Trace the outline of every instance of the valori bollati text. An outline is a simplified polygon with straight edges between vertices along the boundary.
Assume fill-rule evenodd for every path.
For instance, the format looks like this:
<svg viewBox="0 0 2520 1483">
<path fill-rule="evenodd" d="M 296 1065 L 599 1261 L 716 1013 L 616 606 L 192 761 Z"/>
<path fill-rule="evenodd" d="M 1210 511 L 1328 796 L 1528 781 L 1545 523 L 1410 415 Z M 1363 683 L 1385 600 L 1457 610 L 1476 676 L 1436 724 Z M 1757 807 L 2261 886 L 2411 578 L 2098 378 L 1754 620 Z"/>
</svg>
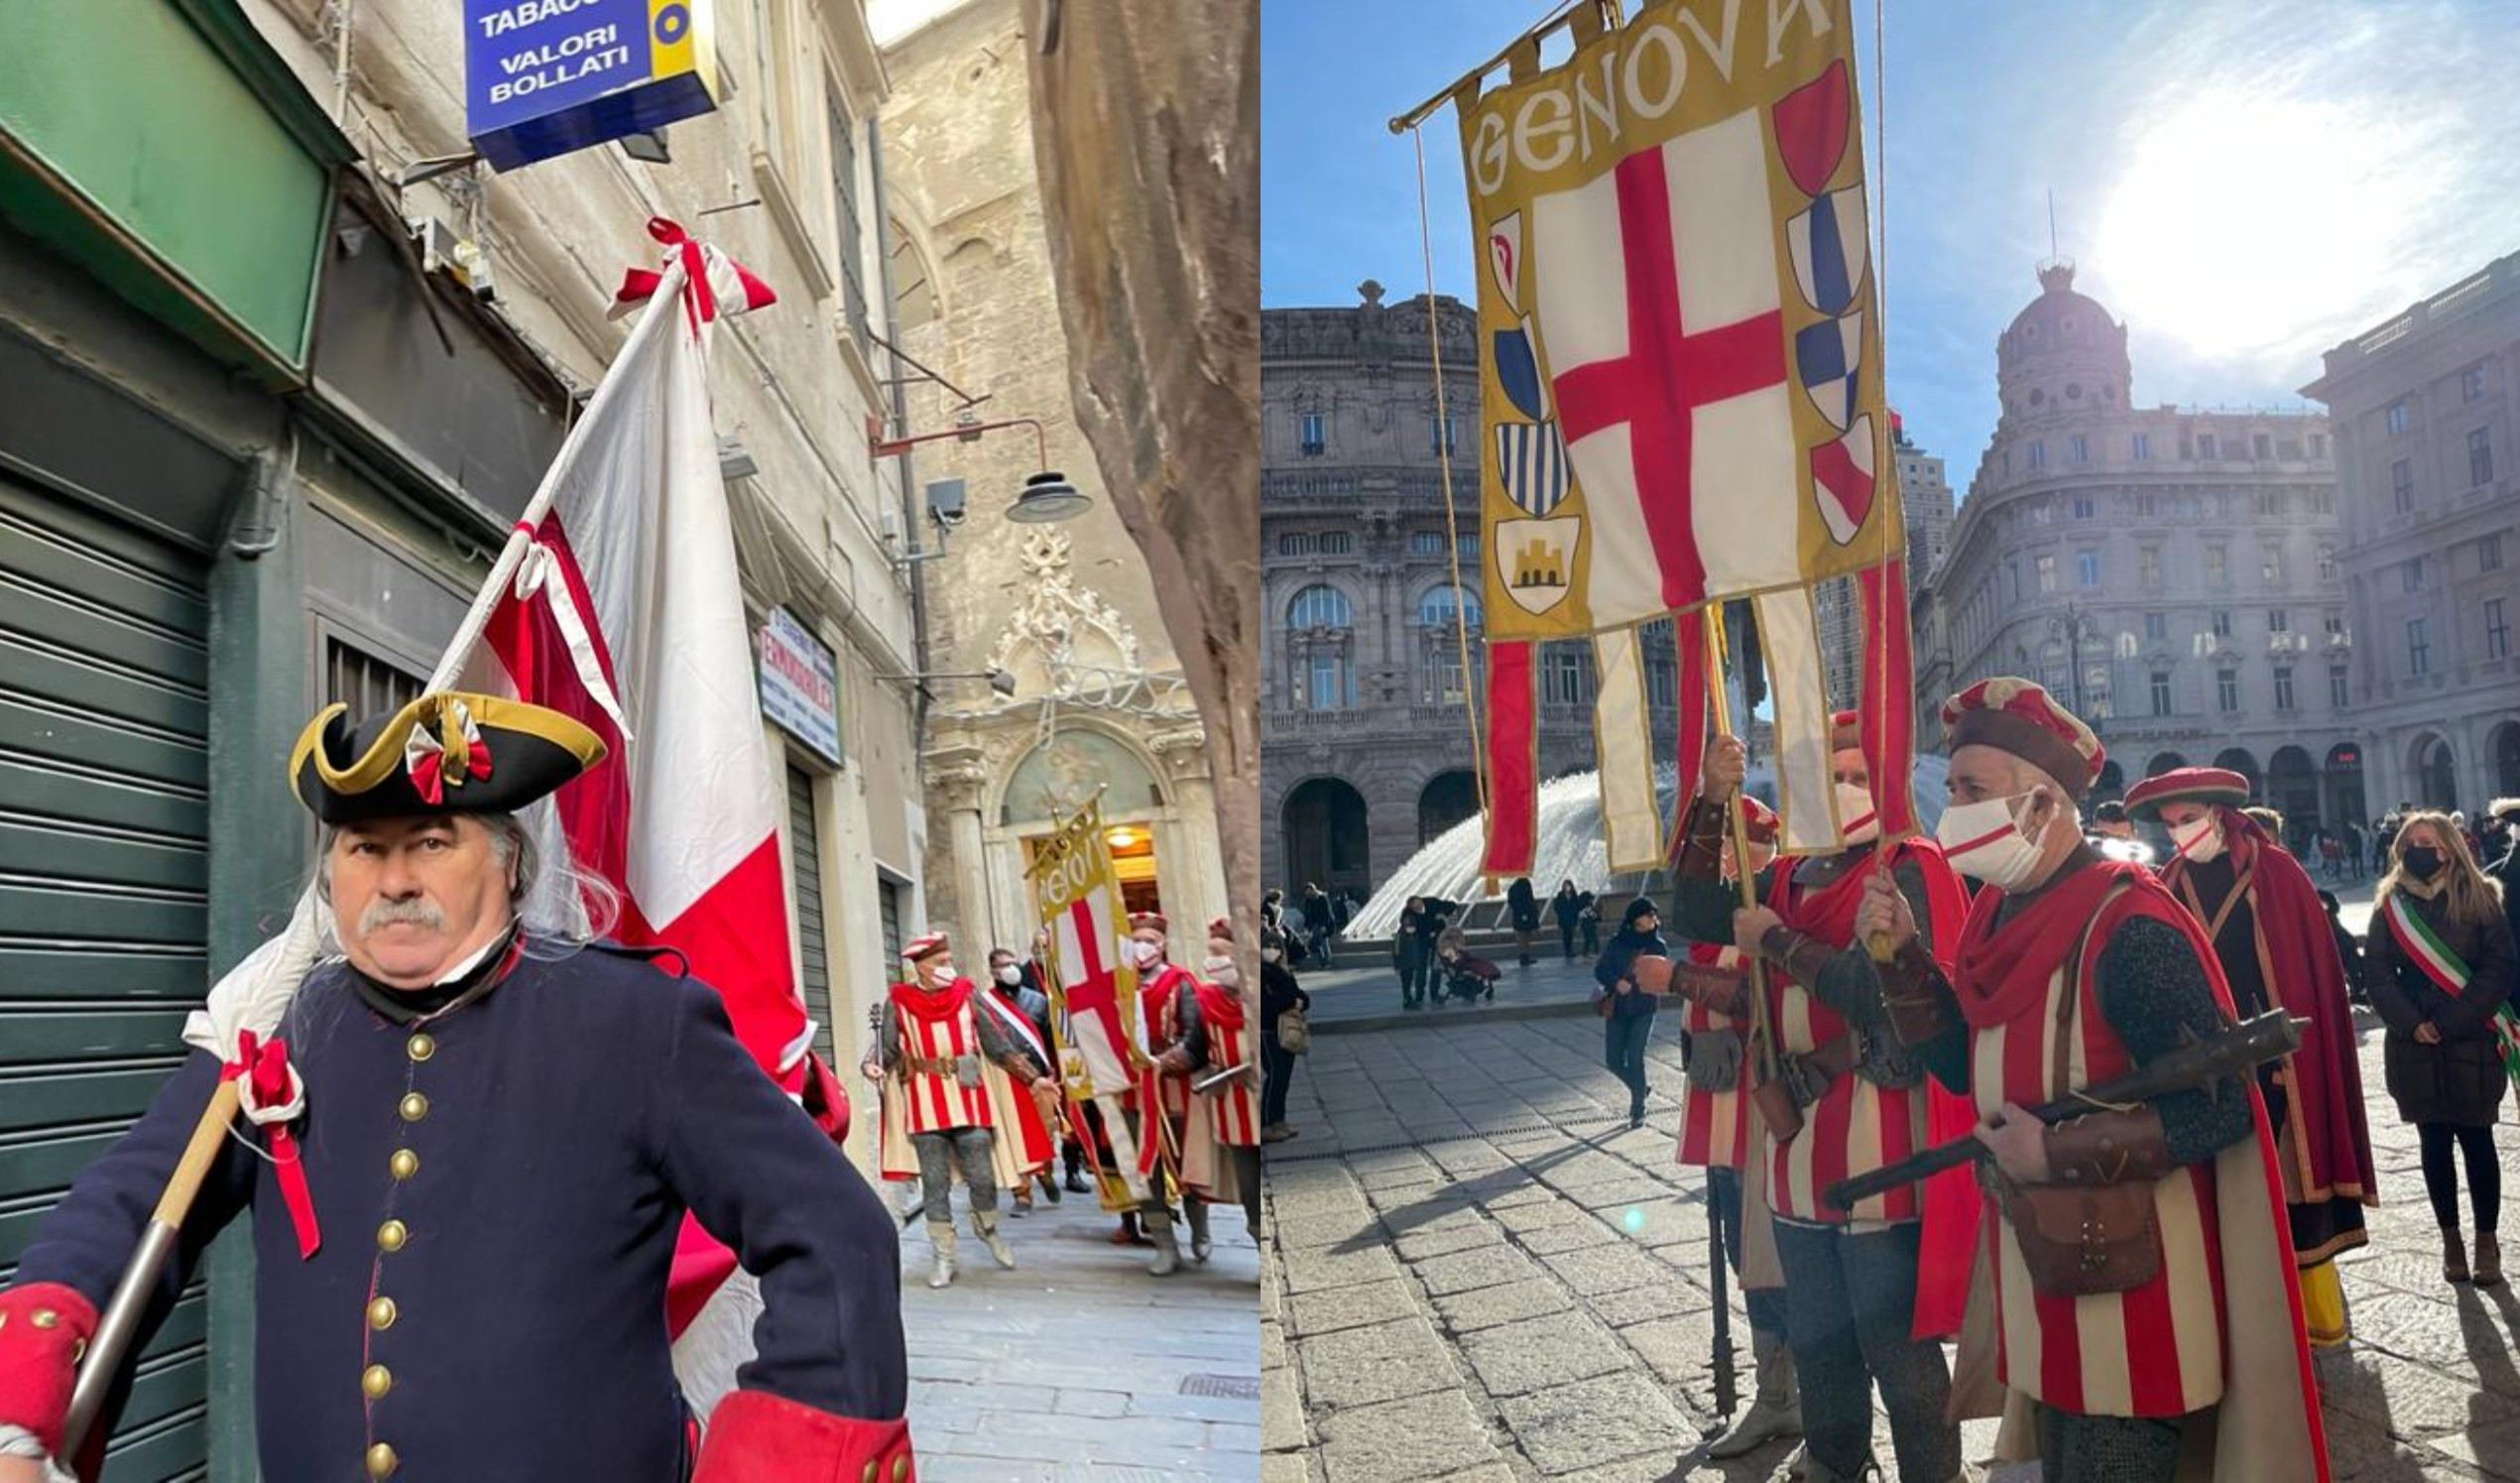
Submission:
<svg viewBox="0 0 2520 1483">
<path fill-rule="evenodd" d="M 562 39 L 499 57 L 497 62 L 506 79 L 491 83 L 490 102 L 501 103 L 631 63 L 631 49 L 619 44 L 620 27 L 604 24 Z M 568 0 L 542 0 L 547 4 L 562 4 Z"/>
</svg>

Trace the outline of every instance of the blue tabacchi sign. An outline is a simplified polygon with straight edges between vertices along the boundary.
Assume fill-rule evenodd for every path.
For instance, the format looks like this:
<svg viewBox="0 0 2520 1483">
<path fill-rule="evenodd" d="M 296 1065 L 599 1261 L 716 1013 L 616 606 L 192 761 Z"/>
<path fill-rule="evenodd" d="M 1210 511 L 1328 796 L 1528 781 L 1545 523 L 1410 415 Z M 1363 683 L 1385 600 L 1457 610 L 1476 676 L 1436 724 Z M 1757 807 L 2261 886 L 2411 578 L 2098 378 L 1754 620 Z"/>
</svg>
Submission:
<svg viewBox="0 0 2520 1483">
<path fill-rule="evenodd" d="M 476 150 L 497 169 L 506 170 L 600 144 L 713 110 L 716 105 L 715 50 L 709 39 L 709 0 L 465 0 L 467 129 Z"/>
</svg>

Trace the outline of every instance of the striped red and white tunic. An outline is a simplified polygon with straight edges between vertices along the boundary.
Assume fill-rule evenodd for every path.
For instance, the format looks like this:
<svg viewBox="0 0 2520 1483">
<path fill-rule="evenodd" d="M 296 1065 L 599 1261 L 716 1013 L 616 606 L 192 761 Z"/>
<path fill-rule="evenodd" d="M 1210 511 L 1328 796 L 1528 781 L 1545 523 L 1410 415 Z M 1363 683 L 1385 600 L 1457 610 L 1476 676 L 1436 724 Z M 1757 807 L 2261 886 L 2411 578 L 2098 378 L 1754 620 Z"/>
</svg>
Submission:
<svg viewBox="0 0 2520 1483">
<path fill-rule="evenodd" d="M 1208 1038 L 1209 1073 L 1255 1060 L 1257 1050 L 1233 989 L 1201 982 L 1197 991 Z M 1252 1147 L 1260 1144 L 1258 1101 L 1252 1087 L 1240 1076 L 1222 1082 L 1206 1094 L 1217 1141 L 1225 1146 Z"/>
<path fill-rule="evenodd" d="M 1716 1091 L 1693 1080 L 1687 1083 L 1681 1109 L 1677 1162 L 1686 1167 L 1743 1169 L 1748 1159 L 1751 1116 L 1746 1094 L 1753 1080 L 1749 1058 L 1745 1051 L 1737 1084 L 1730 1090 Z M 1746 1037 L 1748 1027 L 1731 1017 L 1690 1001 L 1683 1016 L 1683 1029 L 1692 1037 L 1730 1032 Z M 1693 960 L 1711 967 L 1734 967 L 1742 960 L 1738 948 L 1720 944 L 1691 942 L 1685 949 Z"/>
<path fill-rule="evenodd" d="M 1197 980 L 1187 969 L 1165 962 L 1154 975 L 1141 981 L 1140 992 L 1141 1021 L 1151 1053 L 1159 1054 L 1181 1038 L 1181 997 L 1193 991 Z M 1191 1098 L 1190 1077 L 1166 1072 L 1155 1076 L 1163 1114 L 1177 1120 L 1186 1116 Z"/>
<path fill-rule="evenodd" d="M 902 1067 L 907 1094 L 908 1130 L 913 1135 L 970 1127 L 995 1127 L 991 1100 L 985 1086 L 963 1087 L 950 1067 L 959 1055 L 979 1053 L 980 1040 L 966 980 L 958 1004 L 950 1008 L 940 1003 L 952 992 L 934 993 L 903 984 L 893 988 L 901 1051 L 906 1056 L 947 1065 L 943 1071 L 923 1070 L 906 1062 Z"/>
<path fill-rule="evenodd" d="M 1998 1372 L 2005 1386 L 2077 1415 L 2168 1418 L 2213 1406 L 2223 1396 L 2222 1283 L 2214 1163 L 2210 1161 L 2175 1170 L 2155 1184 L 2155 1212 L 2163 1261 L 2153 1281 L 2127 1292 L 2079 1298 L 2038 1292 L 2032 1285 L 2016 1239 L 1991 1197 L 1984 1202 L 1983 1245 L 1992 1266 Z M 2077 953 L 2060 953 L 2046 992 L 1999 1025 L 1975 1028 L 1971 1045 L 1973 1098 L 1981 1116 L 2009 1101 L 2030 1107 L 2131 1068 L 2131 1057 L 2100 1009 L 2096 969 L 2100 954 L 2116 925 L 2158 908 L 2141 898 L 2121 896 L 2103 905 Z"/>
</svg>

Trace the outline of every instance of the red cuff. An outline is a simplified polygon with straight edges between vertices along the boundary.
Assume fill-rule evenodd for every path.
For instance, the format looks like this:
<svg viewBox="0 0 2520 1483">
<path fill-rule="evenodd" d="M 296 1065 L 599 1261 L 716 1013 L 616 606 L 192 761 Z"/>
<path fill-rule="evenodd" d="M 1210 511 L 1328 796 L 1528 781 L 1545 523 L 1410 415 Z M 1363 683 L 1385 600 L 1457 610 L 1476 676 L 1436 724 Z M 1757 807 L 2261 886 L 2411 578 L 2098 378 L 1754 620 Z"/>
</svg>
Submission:
<svg viewBox="0 0 2520 1483">
<path fill-rule="evenodd" d="M 873 1421 L 841 1417 L 759 1390 L 741 1390 L 728 1395 L 712 1414 L 692 1483 L 915 1483 L 916 1473 L 906 1420 Z"/>
<path fill-rule="evenodd" d="M 85 1297 L 61 1284 L 41 1283 L 0 1290 L 0 1421 L 25 1427 L 42 1441 L 48 1453 L 58 1455 L 78 1362 L 99 1321 L 97 1311 Z"/>
</svg>

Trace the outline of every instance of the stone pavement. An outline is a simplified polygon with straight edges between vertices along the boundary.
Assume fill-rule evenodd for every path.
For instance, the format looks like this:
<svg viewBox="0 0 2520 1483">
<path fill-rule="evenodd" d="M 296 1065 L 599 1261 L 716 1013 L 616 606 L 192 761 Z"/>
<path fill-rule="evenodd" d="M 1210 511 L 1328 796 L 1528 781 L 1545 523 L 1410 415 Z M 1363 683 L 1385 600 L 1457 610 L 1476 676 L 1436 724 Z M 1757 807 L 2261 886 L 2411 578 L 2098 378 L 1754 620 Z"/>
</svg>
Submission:
<svg viewBox="0 0 2520 1483">
<path fill-rule="evenodd" d="M 1512 962 L 1509 942 L 1498 960 L 1502 970 L 1495 998 L 1468 1002 L 1443 1001 L 1412 1012 L 1402 1008 L 1398 976 L 1382 951 L 1369 955 L 1352 947 L 1342 957 L 1348 966 L 1326 971 L 1299 971 L 1300 984 L 1312 998 L 1311 1022 L 1317 1033 L 1340 1034 L 1412 1027 L 1421 1019 L 1520 1019 L 1586 1012 L 1593 983 L 1590 957 L 1566 962 L 1553 949 L 1529 968 Z"/>
<path fill-rule="evenodd" d="M 931 1252 L 922 1222 L 912 1218 L 901 1239 L 903 1310 L 910 1376 L 909 1412 L 923 1483 L 1154 1483 L 1158 1480 L 1252 1480 L 1258 1476 L 1261 1417 L 1256 1325 L 1258 1253 L 1239 1205 L 1213 1211 L 1214 1254 L 1204 1267 L 1188 1265 L 1162 1281 L 1142 1271 L 1151 1251 L 1108 1244 L 1117 1218 L 1098 1209 L 1093 1195 L 1070 1194 L 1056 1207 L 1037 1197 L 1033 1214 L 1002 1221 L 1019 1269 L 1001 1272 L 973 1238 L 957 1195 L 961 1276 L 941 1292 L 925 1287 Z M 887 1203 L 898 1203 L 903 1186 L 886 1185 Z"/>
<path fill-rule="evenodd" d="M 1700 1436 L 1715 1423 L 1703 1178 L 1672 1164 L 1679 1071 L 1676 1021 L 1664 1015 L 1649 1052 L 1654 1092 L 1646 1130 L 1624 1128 L 1624 1088 L 1600 1067 L 1600 1030 L 1592 1020 L 1414 1022 L 1409 1030 L 1320 1039 L 1298 1072 L 1288 1116 L 1301 1138 L 1272 1148 L 1265 1220 L 1273 1234 L 1262 1302 L 1263 1477 L 1270 1483 L 1396 1483 L 1416 1479 L 1533 1480 L 1766 1479 L 1783 1459 L 1783 1443 L 1728 1467 L 1704 1460 Z M 2355 1340 L 2318 1363 L 2338 1483 L 2520 1477 L 2520 1296 L 2445 1286 L 2413 1138 L 2380 1089 L 2379 1029 L 2361 1023 L 2363 1072 L 2383 1200 L 2369 1215 L 2374 1245 L 2341 1262 Z M 1747 1328 L 1734 1292 L 1732 1329 L 1746 1388 Z M 2504 1134 L 2506 1180 L 2520 1179 L 2520 1137 Z M 1989 1450 L 1990 1422 L 1969 1427 L 1970 1456 Z M 1876 1455 L 1888 1463 L 1887 1429 L 1876 1427 Z M 2036 1476 L 2033 1468 L 2005 1468 L 2004 1483 Z"/>
</svg>

